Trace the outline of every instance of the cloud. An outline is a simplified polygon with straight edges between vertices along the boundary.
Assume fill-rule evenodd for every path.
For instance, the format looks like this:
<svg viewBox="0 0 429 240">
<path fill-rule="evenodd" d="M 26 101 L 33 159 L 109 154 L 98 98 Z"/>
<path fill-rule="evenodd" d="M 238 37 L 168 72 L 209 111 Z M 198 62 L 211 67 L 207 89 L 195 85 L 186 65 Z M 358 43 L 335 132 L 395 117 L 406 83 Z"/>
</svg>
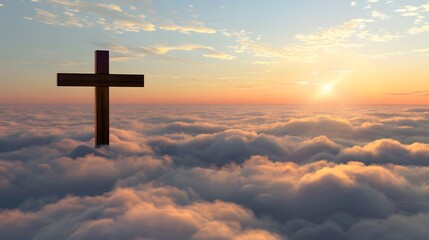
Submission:
<svg viewBox="0 0 429 240">
<path fill-rule="evenodd" d="M 174 122 L 151 130 L 146 133 L 154 135 L 159 135 L 175 133 L 184 133 L 192 135 L 195 135 L 211 133 L 222 132 L 227 129 L 225 126 L 203 123 L 194 123 L 178 122 Z"/>
<path fill-rule="evenodd" d="M 358 34 L 358 37 L 374 42 L 385 42 L 394 40 L 400 38 L 404 37 L 403 36 L 398 34 L 394 35 L 389 33 L 381 34 L 372 34 L 367 31 L 362 31 L 362 32 Z"/>
<path fill-rule="evenodd" d="M 124 45 L 101 42 L 95 44 L 108 48 L 114 53 L 112 59 L 118 61 L 126 60 L 134 58 L 139 58 L 147 56 L 151 56 L 160 57 L 166 60 L 183 60 L 170 54 L 174 52 L 185 51 L 185 52 L 198 51 L 203 52 L 202 56 L 206 58 L 211 58 L 225 60 L 230 60 L 235 59 L 235 56 L 230 55 L 219 51 L 210 46 L 198 44 L 167 45 L 162 45 L 144 46 L 137 48 L 130 48 Z"/>
<path fill-rule="evenodd" d="M 406 109 L 405 112 L 411 112 L 411 113 L 415 112 L 420 113 L 418 112 L 422 113 L 429 112 L 429 108 L 408 108 L 410 109 Z M 428 92 L 429 94 L 429 91 Z"/>
<path fill-rule="evenodd" d="M 169 46 L 157 45 L 147 48 L 142 48 L 145 50 L 154 54 L 155 55 L 164 55 L 172 51 L 189 51 L 201 49 L 208 50 L 206 49 L 211 49 L 211 47 L 200 45 L 187 45 L 173 46 Z"/>
<path fill-rule="evenodd" d="M 271 233 L 261 228 L 266 224 L 256 219 L 252 212 L 235 204 L 220 201 L 210 202 L 191 203 L 189 193 L 172 187 L 156 187 L 148 185 L 137 190 L 120 188 L 108 193 L 94 197 L 66 197 L 55 203 L 49 204 L 34 212 L 26 212 L 18 210 L 8 210 L 0 213 L 0 230 L 7 239 L 29 238 L 40 239 L 57 239 L 61 238 L 76 239 L 104 239 L 109 238 L 140 239 L 248 239 L 251 235 L 253 239 L 281 239 L 276 233 Z M 90 214 L 93 218 L 87 218 Z"/>
<path fill-rule="evenodd" d="M 427 32 L 429 31 L 429 24 L 425 24 L 425 25 L 417 27 L 413 27 L 408 31 L 409 33 L 415 35 L 413 34 L 417 34 Z"/>
<path fill-rule="evenodd" d="M 205 54 L 202 56 L 209 58 L 217 59 L 228 60 L 232 60 L 236 58 L 235 56 L 219 52 L 215 51 L 211 51 L 213 52 Z"/>
<path fill-rule="evenodd" d="M 165 55 L 173 51 L 187 51 L 202 50 L 206 52 L 208 52 L 202 56 L 209 58 L 212 58 L 228 60 L 234 59 L 235 57 L 227 54 L 216 51 L 213 47 L 201 45 L 193 44 L 195 45 L 190 44 L 186 45 L 172 46 L 157 45 L 149 47 L 142 47 L 143 51 L 147 52 L 154 55 Z"/>
<path fill-rule="evenodd" d="M 77 0 L 76 1 L 70 0 L 47 0 L 47 2 L 73 8 L 82 8 L 86 10 L 91 10 L 97 12 L 108 12 L 112 13 L 123 12 L 123 11 L 119 5 L 115 4 L 94 3 Z"/>
<path fill-rule="evenodd" d="M 401 13 L 402 16 L 416 16 L 418 15 L 417 12 L 419 9 L 420 8 L 416 6 L 406 5 L 407 6 L 403 6 L 405 7 L 400 9 L 395 10 L 396 12 Z"/>
<path fill-rule="evenodd" d="M 427 7 L 426 9 L 427 4 L 423 4 L 419 6 L 411 5 L 406 5 L 403 7 L 395 10 L 395 12 L 399 13 L 401 17 L 412 17 L 415 19 L 413 23 L 414 26 L 410 29 L 409 28 L 408 33 L 413 35 L 419 33 L 424 32 L 424 26 L 417 26 L 419 25 L 423 23 L 424 23 L 424 19 L 426 18 Z"/>
<path fill-rule="evenodd" d="M 429 3 L 426 3 L 421 6 L 424 10 L 424 11 L 429 12 Z"/>
<path fill-rule="evenodd" d="M 429 233 L 426 227 L 429 221 L 429 215 L 425 214 L 418 214 L 410 216 L 396 215 L 392 216 L 387 219 L 377 220 L 367 220 L 355 225 L 350 231 L 350 239 L 365 239 L 372 240 L 379 239 L 380 235 L 388 237 L 390 239 L 412 239 L 421 240 L 426 239 Z"/>
<path fill-rule="evenodd" d="M 341 212 L 363 217 L 379 217 L 386 216 L 394 210 L 392 203 L 385 196 L 374 189 L 366 188 L 356 182 L 352 176 L 355 169 L 358 171 L 359 166 L 353 164 L 342 166 L 331 165 L 325 162 L 318 162 L 302 166 L 291 163 L 275 163 L 263 157 L 254 157 L 238 167 L 225 167 L 219 170 L 203 169 L 199 168 L 181 173 L 168 175 L 167 183 L 179 186 L 186 185 L 200 194 L 206 199 L 218 198 L 239 203 L 252 209 L 260 216 L 268 214 L 281 222 L 293 219 L 309 219 L 314 221 L 326 218 L 333 214 Z M 358 201 L 365 206 L 365 210 L 361 209 L 358 213 L 354 206 Z M 205 190 L 204 183 L 210 182 L 210 190 Z M 341 205 L 338 201 L 344 201 Z M 229 187 L 225 189 L 226 183 Z M 366 179 L 367 175 L 362 177 Z M 353 172 L 345 172 L 349 170 Z"/>
<path fill-rule="evenodd" d="M 271 44 L 252 39 L 251 34 L 244 30 L 237 32 L 233 32 L 223 31 L 223 34 L 228 37 L 235 37 L 238 46 L 233 47 L 237 53 L 251 52 L 255 57 L 262 58 L 278 58 L 303 62 L 312 62 L 320 58 L 325 54 L 336 54 L 340 49 L 358 46 L 357 44 L 352 44 L 348 42 L 349 38 L 365 29 L 368 22 L 369 24 L 373 20 L 363 19 L 352 19 L 336 26 L 320 30 L 312 33 L 304 34 L 298 34 L 294 37 L 300 42 L 286 44 L 282 47 L 271 46 Z"/>
<path fill-rule="evenodd" d="M 355 159 L 368 164 L 382 163 L 392 163 L 402 165 L 416 165 L 427 166 L 429 163 L 429 145 L 426 144 L 416 143 L 409 145 L 403 145 L 397 141 L 386 139 L 382 139 L 370 143 L 362 147 L 356 146 L 350 148 L 344 149 L 338 157 L 338 161 L 350 161 L 350 159 Z"/>
<path fill-rule="evenodd" d="M 0 235 L 8 239 L 103 239 L 110 238 L 143 239 L 377 239 L 404 236 L 410 239 L 426 239 L 428 235 L 425 226 L 429 209 L 428 199 L 429 163 L 429 110 L 423 107 L 410 108 L 377 106 L 344 108 L 341 112 L 292 106 L 135 106 L 119 106 L 112 109 L 111 146 L 94 149 L 92 111 L 90 106 L 54 106 L 50 107 L 0 106 L 0 196 Z"/>
<path fill-rule="evenodd" d="M 429 94 L 429 91 L 414 91 L 410 92 L 399 92 L 391 93 L 387 93 L 387 95 L 400 96 L 413 96 L 411 95 L 420 96 L 424 96 Z"/>
<path fill-rule="evenodd" d="M 391 18 L 391 17 L 379 11 L 375 10 L 373 10 L 371 14 L 372 16 L 372 17 L 382 20 L 386 20 Z"/>
<path fill-rule="evenodd" d="M 353 19 L 342 24 L 334 27 L 314 33 L 310 34 L 299 34 L 295 37 L 304 43 L 311 44 L 317 44 L 330 45 L 333 43 L 339 44 L 341 43 L 355 33 L 360 29 L 366 28 L 366 23 L 371 22 L 370 20 L 364 19 Z"/>
<path fill-rule="evenodd" d="M 31 18 L 27 18 L 30 20 L 35 19 L 46 24 L 51 25 L 69 26 L 74 27 L 90 27 L 94 26 L 94 24 L 85 19 L 80 18 L 76 17 L 75 13 L 71 12 L 60 13 L 60 14 L 55 11 L 50 11 L 37 8 L 35 10 L 37 15 Z"/>
<path fill-rule="evenodd" d="M 99 19 L 99 24 L 103 25 L 105 30 L 113 30 L 120 33 L 125 32 L 139 32 L 143 30 L 146 31 L 155 31 L 155 25 L 144 22 L 140 22 L 142 21 L 134 19 L 124 20 L 116 20 L 111 24 L 107 24 L 104 19 Z"/>
<path fill-rule="evenodd" d="M 92 27 L 99 26 L 108 31 L 113 31 L 117 33 L 151 31 L 155 31 L 157 28 L 168 31 L 175 31 L 186 34 L 195 33 L 201 33 L 210 34 L 217 33 L 215 29 L 204 26 L 204 24 L 193 19 L 190 24 L 185 24 L 181 25 L 173 23 L 163 23 L 157 24 L 147 18 L 145 14 L 134 14 L 135 6 L 130 7 L 131 12 L 126 11 L 127 7 L 114 3 L 100 3 L 81 0 L 44 0 L 40 2 L 45 4 L 46 9 L 35 8 L 36 15 L 32 17 L 25 17 L 29 20 L 36 20 L 46 24 L 73 27 Z M 142 9 L 149 9 L 146 2 L 139 3 L 145 5 Z"/>
<path fill-rule="evenodd" d="M 159 28 L 163 30 L 173 31 L 177 31 L 183 33 L 188 34 L 192 32 L 197 33 L 204 33 L 211 34 L 216 33 L 216 30 L 204 26 L 200 24 L 196 25 L 192 25 L 184 26 L 186 25 L 167 24 L 163 24 L 165 25 L 160 25 Z"/>
<path fill-rule="evenodd" d="M 353 123 L 350 120 L 342 118 L 334 118 L 330 116 L 318 116 L 320 117 L 297 118 L 293 118 L 286 121 L 263 125 L 257 130 L 260 132 L 279 136 L 292 135 L 301 135 L 313 137 L 324 135 L 333 138 L 337 138 L 361 140 L 366 139 L 371 141 L 382 138 L 390 138 L 399 139 L 406 142 L 408 137 L 424 136 L 427 133 L 425 129 L 416 130 L 413 126 L 423 119 L 417 118 L 410 118 L 408 123 L 405 118 L 398 118 L 392 117 L 380 122 L 373 122 L 371 120 Z M 395 124 L 398 121 L 404 121 L 403 123 Z"/>
<path fill-rule="evenodd" d="M 31 20 L 33 19 L 51 25 L 56 25 L 72 27 L 89 27 L 102 26 L 105 30 L 109 30 L 121 33 L 126 32 L 155 31 L 155 27 L 153 24 L 146 21 L 141 17 L 132 15 L 124 11 L 119 5 L 115 4 L 95 3 L 83 1 L 59 0 L 47 0 L 42 1 L 52 7 L 49 9 L 44 9 L 36 8 L 36 16 L 27 18 Z M 58 6 L 63 9 L 58 10 Z"/>
<path fill-rule="evenodd" d="M 401 51 L 393 51 L 391 52 L 373 52 L 369 54 L 363 54 L 362 56 L 374 59 L 386 59 L 398 56 L 404 55 L 407 52 Z M 381 42 L 383 42 L 383 38 L 379 39 L 379 37 L 375 37 Z"/>
</svg>

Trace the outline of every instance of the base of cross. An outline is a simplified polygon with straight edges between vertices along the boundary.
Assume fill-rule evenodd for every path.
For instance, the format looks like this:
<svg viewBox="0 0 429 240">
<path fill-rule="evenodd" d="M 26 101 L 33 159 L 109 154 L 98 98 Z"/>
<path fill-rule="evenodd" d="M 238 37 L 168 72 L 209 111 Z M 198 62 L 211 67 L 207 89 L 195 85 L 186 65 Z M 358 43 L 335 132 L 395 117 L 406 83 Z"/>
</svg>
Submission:
<svg viewBox="0 0 429 240">
<path fill-rule="evenodd" d="M 88 87 L 95 87 L 95 145 L 97 148 L 105 145 L 109 145 L 109 87 L 144 87 L 144 75 L 109 74 L 109 51 L 103 50 L 97 50 L 95 53 L 95 74 L 84 74 L 62 73 L 57 73 L 57 86 Z"/>
</svg>

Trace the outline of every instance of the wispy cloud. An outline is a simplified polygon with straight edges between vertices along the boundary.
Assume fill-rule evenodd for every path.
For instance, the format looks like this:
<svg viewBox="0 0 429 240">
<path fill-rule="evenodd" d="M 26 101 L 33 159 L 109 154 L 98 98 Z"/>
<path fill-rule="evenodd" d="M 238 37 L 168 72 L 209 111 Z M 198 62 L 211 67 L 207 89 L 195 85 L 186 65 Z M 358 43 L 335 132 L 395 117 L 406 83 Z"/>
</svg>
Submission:
<svg viewBox="0 0 429 240">
<path fill-rule="evenodd" d="M 429 32 L 429 23 L 425 23 L 427 24 L 421 26 L 415 27 L 410 28 L 408 32 L 411 34 L 417 34 L 427 32 Z"/>
<path fill-rule="evenodd" d="M 429 48 L 425 48 L 427 49 L 417 49 L 411 51 L 415 52 L 429 52 Z"/>
<path fill-rule="evenodd" d="M 92 27 L 95 25 L 94 24 L 86 19 L 81 18 L 76 16 L 74 12 L 68 12 L 58 13 L 55 11 L 50 11 L 37 8 L 35 9 L 36 13 L 36 16 L 30 18 L 26 18 L 29 20 L 33 20 L 33 19 L 37 20 L 46 24 L 53 25 L 65 26 L 78 27 L 82 28 L 83 27 Z"/>
<path fill-rule="evenodd" d="M 96 3 L 77 0 L 78 1 L 66 0 L 43 0 L 44 3 L 48 3 L 54 7 L 50 10 L 36 8 L 36 16 L 30 18 L 47 24 L 74 27 L 89 27 L 100 26 L 107 30 L 112 30 L 120 33 L 125 32 L 154 31 L 155 27 L 152 23 L 146 22 L 142 16 L 134 16 L 126 12 L 117 4 L 112 4 Z M 56 9 L 56 7 L 61 7 L 61 10 Z"/>
<path fill-rule="evenodd" d="M 130 48 L 126 46 L 118 44 L 102 43 L 96 43 L 96 44 L 110 49 L 114 54 L 112 60 L 125 60 L 135 58 L 140 58 L 146 56 L 151 56 L 162 57 L 166 59 L 174 60 L 178 60 L 180 59 L 169 54 L 178 51 L 185 51 L 189 52 L 194 51 L 199 51 L 203 53 L 202 56 L 208 58 L 220 59 L 227 60 L 231 60 L 235 58 L 235 56 L 224 53 L 217 50 L 210 46 L 195 44 L 169 45 L 161 45 L 145 46 L 134 48 Z"/>
<path fill-rule="evenodd" d="M 31 17 L 26 18 L 30 20 L 37 20 L 46 24 L 73 27 L 92 27 L 99 26 L 108 31 L 113 31 L 118 33 L 148 31 L 155 31 L 157 27 L 152 21 L 148 20 L 144 14 L 135 14 L 125 11 L 125 8 L 117 4 L 109 3 L 97 3 L 80 0 L 41 0 L 41 2 L 51 5 L 51 9 L 36 9 L 36 15 Z M 166 24 L 159 24 L 158 28 L 163 30 L 174 31 L 187 34 L 192 33 L 205 33 L 209 34 L 216 33 L 216 30 L 208 27 L 205 27 L 203 23 L 194 20 L 189 24 L 179 25 L 174 23 Z"/>
<path fill-rule="evenodd" d="M 417 6 L 413 6 L 407 5 L 402 8 L 394 10 L 396 11 L 394 12 L 400 13 L 401 16 L 408 17 L 414 17 L 419 15 L 418 13 L 419 7 Z"/>
<path fill-rule="evenodd" d="M 407 17 L 411 17 L 415 18 L 414 25 L 416 25 L 415 27 L 411 28 L 408 32 L 412 34 L 414 34 L 422 32 L 423 31 L 415 30 L 419 28 L 417 26 L 425 22 L 424 20 L 427 16 L 426 17 L 427 8 L 427 4 L 424 4 L 419 6 L 407 5 L 394 11 L 398 13 L 401 15 L 399 16 Z"/>
<path fill-rule="evenodd" d="M 188 34 L 192 32 L 199 33 L 204 33 L 211 34 L 216 33 L 216 30 L 204 26 L 200 23 L 201 24 L 188 25 L 184 25 L 168 24 L 160 25 L 159 28 L 163 30 L 173 31 L 177 31 L 183 33 Z"/>
<path fill-rule="evenodd" d="M 399 34 L 392 34 L 388 33 L 380 34 L 373 34 L 368 31 L 363 31 L 357 34 L 358 37 L 369 41 L 376 42 L 384 42 L 391 41 L 397 39 L 404 37 L 403 36 Z"/>
<path fill-rule="evenodd" d="M 154 55 L 165 55 L 173 51 L 187 51 L 202 50 L 208 53 L 203 54 L 203 56 L 208 58 L 212 58 L 230 60 L 235 58 L 234 56 L 223 53 L 216 51 L 213 47 L 201 45 L 195 45 L 189 44 L 189 45 L 167 46 L 161 45 L 157 45 L 149 47 L 142 47 L 143 50 Z"/>
<path fill-rule="evenodd" d="M 375 10 L 373 11 L 372 11 L 371 15 L 373 16 L 371 17 L 377 18 L 381 20 L 386 20 L 391 18 L 391 17 L 379 11 Z"/>
<path fill-rule="evenodd" d="M 371 52 L 366 54 L 362 54 L 362 56 L 374 59 L 387 59 L 392 57 L 399 56 L 403 55 L 407 53 L 406 51 L 400 51 L 382 52 L 373 51 Z"/>
<path fill-rule="evenodd" d="M 429 96 L 429 91 L 412 91 L 410 92 L 400 92 L 388 93 L 385 95 L 400 96 Z"/>
<path fill-rule="evenodd" d="M 365 28 L 367 23 L 372 21 L 365 19 L 353 19 L 340 25 L 323 30 L 315 33 L 307 34 L 297 34 L 296 38 L 305 43 L 309 44 L 326 45 L 330 46 L 336 44 L 343 44 L 346 39 L 347 39 L 355 33 Z"/>
<path fill-rule="evenodd" d="M 252 39 L 250 34 L 245 31 L 233 32 L 223 31 L 224 35 L 236 38 L 238 46 L 233 47 L 237 53 L 249 52 L 253 53 L 255 57 L 272 58 L 282 58 L 295 61 L 310 62 L 320 58 L 322 54 L 332 54 L 337 52 L 341 49 L 359 45 L 348 43 L 347 41 L 350 37 L 359 32 L 362 31 L 371 20 L 361 19 L 353 19 L 340 25 L 308 34 L 298 34 L 294 37 L 300 42 L 295 44 L 287 44 L 282 47 L 275 47 L 267 43 Z"/>
</svg>

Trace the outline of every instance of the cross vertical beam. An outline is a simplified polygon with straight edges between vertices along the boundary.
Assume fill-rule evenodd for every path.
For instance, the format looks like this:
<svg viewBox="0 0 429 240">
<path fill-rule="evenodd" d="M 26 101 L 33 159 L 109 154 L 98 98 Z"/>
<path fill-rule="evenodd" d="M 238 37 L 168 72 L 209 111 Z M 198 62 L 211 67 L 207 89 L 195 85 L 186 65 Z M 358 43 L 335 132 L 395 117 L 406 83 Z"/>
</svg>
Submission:
<svg viewBox="0 0 429 240">
<path fill-rule="evenodd" d="M 97 86 L 95 89 L 95 143 L 96 147 L 99 147 L 103 145 L 109 145 L 109 87 L 102 86 L 102 87 Z M 105 51 L 97 50 L 95 53 L 95 74 L 109 74 L 109 51 Z"/>
</svg>

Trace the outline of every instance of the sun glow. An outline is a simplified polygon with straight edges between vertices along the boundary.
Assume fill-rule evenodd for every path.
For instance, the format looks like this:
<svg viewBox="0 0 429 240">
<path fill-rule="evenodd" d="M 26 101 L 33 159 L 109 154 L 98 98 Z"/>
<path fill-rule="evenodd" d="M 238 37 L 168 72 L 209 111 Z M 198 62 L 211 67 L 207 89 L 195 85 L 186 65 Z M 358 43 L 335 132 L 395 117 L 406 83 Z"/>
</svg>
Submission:
<svg viewBox="0 0 429 240">
<path fill-rule="evenodd" d="M 333 86 L 330 84 L 323 84 L 322 87 L 322 92 L 325 94 L 329 94 L 333 92 Z"/>
</svg>

